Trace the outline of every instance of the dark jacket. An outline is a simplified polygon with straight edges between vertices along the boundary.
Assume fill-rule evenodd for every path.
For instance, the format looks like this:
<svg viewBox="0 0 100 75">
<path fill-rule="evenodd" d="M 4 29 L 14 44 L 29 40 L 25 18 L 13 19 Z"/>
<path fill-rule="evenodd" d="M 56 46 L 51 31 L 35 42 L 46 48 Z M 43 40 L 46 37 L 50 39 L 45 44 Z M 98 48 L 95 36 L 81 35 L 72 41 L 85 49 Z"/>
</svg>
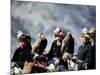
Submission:
<svg viewBox="0 0 100 75">
<path fill-rule="evenodd" d="M 48 55 L 48 58 L 51 59 L 54 57 L 60 58 L 61 56 L 61 51 L 60 53 L 61 49 L 61 45 L 57 46 L 57 40 L 54 40 L 52 44 L 51 48 Z"/>
<path fill-rule="evenodd" d="M 26 60 L 30 62 L 31 60 L 32 62 L 32 57 L 31 50 L 28 49 L 32 49 L 28 46 L 30 48 L 20 48 L 20 47 L 16 49 L 16 50 L 11 61 L 11 62 L 15 62 L 20 68 L 23 68 L 24 64 L 24 63 Z"/>
<path fill-rule="evenodd" d="M 91 67 L 89 68 L 93 69 L 96 69 L 96 44 L 94 44 L 93 46 L 92 44 L 91 55 Z"/>
<path fill-rule="evenodd" d="M 80 70 L 84 70 L 83 64 L 84 65 L 86 62 L 87 64 L 87 69 L 91 68 L 90 67 L 91 57 L 91 51 L 92 47 L 90 43 L 87 43 L 87 44 L 83 46 L 83 45 L 80 46 L 78 52 L 77 56 L 78 60 L 82 60 L 84 62 L 78 63 L 78 69 Z"/>
</svg>

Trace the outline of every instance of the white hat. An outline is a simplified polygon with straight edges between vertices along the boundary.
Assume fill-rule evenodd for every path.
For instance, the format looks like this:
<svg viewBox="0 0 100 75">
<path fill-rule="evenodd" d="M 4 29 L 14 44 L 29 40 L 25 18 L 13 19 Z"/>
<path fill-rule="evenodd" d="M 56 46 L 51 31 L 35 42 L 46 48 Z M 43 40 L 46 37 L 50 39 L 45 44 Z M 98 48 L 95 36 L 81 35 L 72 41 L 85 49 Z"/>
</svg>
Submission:
<svg viewBox="0 0 100 75">
<path fill-rule="evenodd" d="M 82 31 L 82 33 L 87 34 L 88 30 L 87 28 L 83 28 Z"/>
<path fill-rule="evenodd" d="M 58 27 L 52 32 L 57 33 L 61 31 L 62 30 Z"/>
<path fill-rule="evenodd" d="M 22 31 L 18 31 L 17 34 L 17 38 L 21 38 L 19 37 L 22 36 L 24 33 Z"/>
</svg>

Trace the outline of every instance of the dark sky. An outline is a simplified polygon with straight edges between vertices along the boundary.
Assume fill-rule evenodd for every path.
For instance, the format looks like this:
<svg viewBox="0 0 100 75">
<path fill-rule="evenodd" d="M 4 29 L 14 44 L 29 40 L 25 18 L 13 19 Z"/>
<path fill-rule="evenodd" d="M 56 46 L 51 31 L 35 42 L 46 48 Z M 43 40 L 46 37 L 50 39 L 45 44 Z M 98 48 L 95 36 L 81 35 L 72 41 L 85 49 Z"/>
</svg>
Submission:
<svg viewBox="0 0 100 75">
<path fill-rule="evenodd" d="M 48 45 L 46 49 L 47 50 L 49 50 L 51 46 L 51 44 L 53 40 L 53 30 L 58 26 L 62 28 L 66 31 L 70 31 L 72 34 L 75 40 L 75 53 L 76 53 L 80 44 L 80 40 L 79 38 L 81 29 L 85 27 L 86 28 L 95 27 L 96 25 L 96 6 L 82 5 L 63 4 L 48 3 L 38 2 L 31 2 L 17 1 L 13 1 L 11 4 L 11 58 L 15 50 L 18 46 L 17 40 L 16 37 L 18 31 L 20 30 L 27 34 L 31 35 L 32 39 L 32 45 L 38 36 L 37 34 L 41 32 L 44 32 L 48 41 Z"/>
</svg>

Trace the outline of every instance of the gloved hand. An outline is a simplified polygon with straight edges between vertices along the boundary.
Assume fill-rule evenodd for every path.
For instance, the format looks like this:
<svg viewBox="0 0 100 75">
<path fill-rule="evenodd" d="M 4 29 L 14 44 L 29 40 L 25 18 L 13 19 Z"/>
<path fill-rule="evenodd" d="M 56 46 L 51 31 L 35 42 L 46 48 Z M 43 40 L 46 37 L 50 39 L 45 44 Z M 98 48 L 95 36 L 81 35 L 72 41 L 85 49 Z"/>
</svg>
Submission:
<svg viewBox="0 0 100 75">
<path fill-rule="evenodd" d="M 84 63 L 83 66 L 83 67 L 86 71 L 87 67 L 87 63 Z"/>
<path fill-rule="evenodd" d="M 55 66 L 56 65 L 58 65 L 60 61 L 58 58 L 53 58 Z"/>
</svg>

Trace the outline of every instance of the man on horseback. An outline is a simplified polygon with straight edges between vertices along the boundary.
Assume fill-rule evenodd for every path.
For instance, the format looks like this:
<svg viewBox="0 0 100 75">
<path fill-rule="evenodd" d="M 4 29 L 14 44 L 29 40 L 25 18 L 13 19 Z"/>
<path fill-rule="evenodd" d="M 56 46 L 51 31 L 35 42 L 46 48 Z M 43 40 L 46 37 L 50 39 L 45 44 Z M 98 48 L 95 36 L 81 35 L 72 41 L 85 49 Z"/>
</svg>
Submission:
<svg viewBox="0 0 100 75">
<path fill-rule="evenodd" d="M 78 70 L 82 70 L 89 69 L 91 60 L 91 50 L 92 46 L 91 48 L 90 37 L 88 31 L 86 29 L 82 31 L 81 34 L 80 39 L 82 43 L 80 47 L 79 48 L 77 56 L 77 59 L 81 61 L 78 62 Z"/>
<path fill-rule="evenodd" d="M 19 32 L 17 36 L 19 46 L 16 50 L 11 61 L 12 62 L 16 65 L 14 66 L 16 66 L 21 69 L 23 69 L 24 65 L 25 60 L 26 61 L 31 62 L 32 60 L 31 48 L 32 49 L 30 42 L 31 44 L 31 37 L 28 35 L 23 34 L 25 33 Z"/>
<path fill-rule="evenodd" d="M 64 31 L 60 28 L 56 28 L 54 31 L 55 40 L 53 42 L 50 50 L 48 56 L 49 61 L 48 62 L 49 66 L 51 64 L 55 64 L 53 65 L 57 67 L 55 67 L 56 71 L 64 71 L 68 68 L 67 67 L 66 63 L 63 63 L 62 58 L 61 45 L 62 47 L 62 40 L 63 40 L 65 36 Z M 57 68 L 58 68 L 58 69 L 57 70 Z"/>
</svg>

